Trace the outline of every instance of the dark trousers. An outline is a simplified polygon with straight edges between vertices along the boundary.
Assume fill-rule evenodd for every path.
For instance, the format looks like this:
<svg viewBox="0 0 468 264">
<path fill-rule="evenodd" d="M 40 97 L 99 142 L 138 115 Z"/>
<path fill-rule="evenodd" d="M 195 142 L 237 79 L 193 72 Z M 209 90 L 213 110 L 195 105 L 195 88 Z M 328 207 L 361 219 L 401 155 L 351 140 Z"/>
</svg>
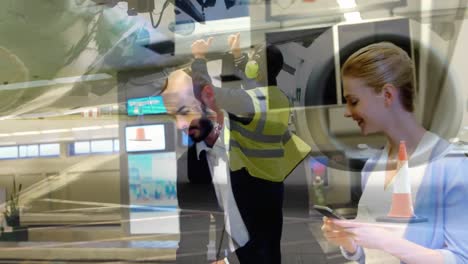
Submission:
<svg viewBox="0 0 468 264">
<path fill-rule="evenodd" d="M 209 262 L 207 256 L 207 251 L 210 238 L 210 228 L 211 216 L 215 218 L 216 241 L 214 250 L 218 251 L 220 248 L 219 243 L 225 244 L 225 241 L 219 241 L 222 239 L 228 241 L 224 237 L 227 235 L 222 235 L 224 224 L 224 216 L 222 212 L 213 212 L 213 215 L 209 212 L 196 212 L 189 210 L 181 210 L 179 219 L 180 227 L 180 239 L 179 246 L 176 253 L 176 263 L 204 264 Z M 224 258 L 224 252 L 220 252 L 220 259 Z M 219 252 L 214 252 L 215 254 Z"/>
<path fill-rule="evenodd" d="M 281 239 L 283 219 L 282 210 L 284 191 L 284 187 L 283 183 L 275 183 L 250 176 L 244 169 L 235 172 L 231 172 L 231 181 L 233 193 L 242 218 L 250 236 L 249 242 L 243 247 L 239 248 L 236 252 L 240 263 L 260 263 L 277 264 L 281 263 L 281 249 L 280 245 Z"/>
<path fill-rule="evenodd" d="M 208 245 L 210 241 L 211 216 L 215 218 L 214 226 L 216 230 L 216 243 L 215 247 L 218 249 L 219 242 L 224 225 L 224 213 L 220 208 L 215 194 L 213 185 L 210 183 L 188 183 L 178 182 L 178 200 L 180 211 L 179 219 L 180 239 L 176 255 L 176 263 L 183 264 L 202 264 L 209 263 L 207 256 Z"/>
</svg>

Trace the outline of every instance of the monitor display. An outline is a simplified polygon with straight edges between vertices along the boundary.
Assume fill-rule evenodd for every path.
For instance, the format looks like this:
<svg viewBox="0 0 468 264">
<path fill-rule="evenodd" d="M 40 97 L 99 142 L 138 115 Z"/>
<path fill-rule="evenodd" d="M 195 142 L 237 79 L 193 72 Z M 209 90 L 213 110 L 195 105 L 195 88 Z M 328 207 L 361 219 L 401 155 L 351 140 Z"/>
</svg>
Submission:
<svg viewBox="0 0 468 264">
<path fill-rule="evenodd" d="M 176 182 L 177 162 L 175 152 L 166 152 L 162 153 L 156 153 L 134 154 L 128 155 L 128 171 L 129 201 L 130 209 L 129 213 L 130 223 L 130 234 L 178 233 L 179 229 L 178 223 L 177 200 L 177 186 Z"/>
<path fill-rule="evenodd" d="M 127 100 L 127 114 L 130 116 L 135 116 L 153 114 L 161 114 L 168 113 L 164 105 L 162 96 L 155 96 L 153 97 L 133 98 Z"/>
<path fill-rule="evenodd" d="M 249 16 L 249 2 L 244 1 L 224 0 L 211 0 L 203 1 L 199 0 L 195 1 L 189 0 L 175 0 L 176 20 L 177 23 L 183 23 L 189 20 L 193 20 L 199 23 L 210 21 L 227 19 L 241 17 L 245 17 Z"/>
<path fill-rule="evenodd" d="M 126 152 L 140 152 L 159 151 L 163 151 L 167 149 L 166 134 L 165 124 L 157 124 L 153 125 L 129 126 L 125 128 Z"/>
</svg>

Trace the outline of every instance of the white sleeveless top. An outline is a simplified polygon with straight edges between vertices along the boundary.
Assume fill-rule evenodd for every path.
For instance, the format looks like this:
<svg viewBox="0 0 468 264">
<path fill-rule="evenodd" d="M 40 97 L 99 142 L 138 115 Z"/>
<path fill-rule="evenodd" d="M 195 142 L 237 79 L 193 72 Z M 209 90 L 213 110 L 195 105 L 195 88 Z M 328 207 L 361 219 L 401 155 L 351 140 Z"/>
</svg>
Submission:
<svg viewBox="0 0 468 264">
<path fill-rule="evenodd" d="M 375 223 L 378 216 L 386 216 L 390 210 L 392 201 L 393 187 L 393 180 L 385 190 L 384 188 L 386 172 L 386 167 L 388 156 L 389 145 L 387 144 L 382 153 L 373 170 L 371 171 L 366 184 L 363 186 L 364 190 L 358 205 L 358 211 L 356 221 L 360 222 Z M 431 151 L 439 139 L 436 135 L 430 132 L 426 132 L 417 147 L 415 151 L 409 158 L 409 166 L 408 175 L 410 176 L 411 188 L 411 194 L 414 208 L 414 203 L 419 187 L 428 167 L 427 164 L 431 156 Z M 400 263 L 399 259 L 383 251 L 371 249 L 364 249 L 366 259 L 366 263 L 383 263 L 387 264 L 394 263 Z M 400 237 L 404 237 L 407 224 L 395 224 L 381 223 L 389 226 L 390 231 Z"/>
</svg>

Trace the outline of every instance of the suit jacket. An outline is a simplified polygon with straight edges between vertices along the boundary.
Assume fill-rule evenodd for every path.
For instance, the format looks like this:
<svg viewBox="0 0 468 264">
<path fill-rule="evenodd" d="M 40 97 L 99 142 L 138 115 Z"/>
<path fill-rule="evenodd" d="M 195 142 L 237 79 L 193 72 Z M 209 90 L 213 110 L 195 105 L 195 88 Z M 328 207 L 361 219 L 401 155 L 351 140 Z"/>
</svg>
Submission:
<svg viewBox="0 0 468 264">
<path fill-rule="evenodd" d="M 209 167 L 206 158 L 198 159 L 195 145 L 192 145 L 178 160 L 177 191 L 177 196 L 180 209 L 212 211 L 221 211 L 217 199 Z"/>
</svg>

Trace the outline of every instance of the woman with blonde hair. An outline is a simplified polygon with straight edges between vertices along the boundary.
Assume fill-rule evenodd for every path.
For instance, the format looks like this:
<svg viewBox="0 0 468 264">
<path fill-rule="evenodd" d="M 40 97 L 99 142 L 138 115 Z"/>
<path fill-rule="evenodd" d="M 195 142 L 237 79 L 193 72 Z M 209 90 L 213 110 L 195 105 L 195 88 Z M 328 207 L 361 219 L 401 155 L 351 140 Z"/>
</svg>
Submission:
<svg viewBox="0 0 468 264">
<path fill-rule="evenodd" d="M 468 168 L 468 161 L 466 157 L 448 157 L 449 143 L 421 126 L 413 115 L 415 91 L 413 62 L 405 51 L 391 43 L 381 42 L 364 47 L 353 54 L 347 59 L 342 68 L 344 90 L 347 106 L 345 117 L 352 118 L 360 128 L 363 135 L 381 132 L 387 137 L 387 144 L 381 153 L 367 161 L 362 174 L 362 183 L 363 193 L 359 202 L 357 218 L 353 221 L 324 218 L 322 230 L 326 239 L 340 247 L 345 258 L 364 263 L 468 263 L 468 230 L 465 225 L 468 221 L 468 200 L 464 198 L 468 190 L 468 178 L 464 176 Z M 405 141 L 409 160 L 408 174 L 410 178 L 414 213 L 428 220 L 422 223 L 388 224 L 377 223 L 375 218 L 387 215 L 391 207 L 393 190 L 394 178 L 397 173 L 397 160 L 400 141 Z"/>
</svg>

